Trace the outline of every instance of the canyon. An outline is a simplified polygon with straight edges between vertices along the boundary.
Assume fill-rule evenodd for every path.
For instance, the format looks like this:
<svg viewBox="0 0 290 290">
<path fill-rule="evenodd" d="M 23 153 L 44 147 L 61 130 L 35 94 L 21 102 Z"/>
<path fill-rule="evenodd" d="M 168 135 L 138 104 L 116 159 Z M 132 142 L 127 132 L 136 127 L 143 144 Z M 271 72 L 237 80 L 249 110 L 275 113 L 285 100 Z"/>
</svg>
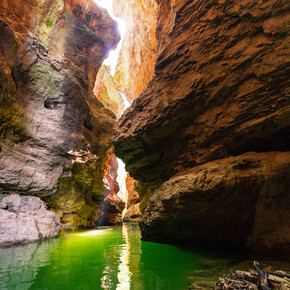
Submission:
<svg viewBox="0 0 290 290">
<path fill-rule="evenodd" d="M 290 164 L 289 141 L 289 5 L 286 0 L 238 1 L 113 0 L 113 13 L 127 24 L 116 68 L 112 68 L 104 62 L 122 39 L 117 23 L 101 5 L 91 0 L 28 0 L 24 2 L 16 0 L 0 0 L 0 232 L 3 237 L 11 216 L 15 221 L 12 232 L 25 220 L 29 220 L 24 227 L 31 235 L 15 238 L 15 244 L 59 235 L 59 231 L 115 224 L 125 221 L 139 221 L 143 240 L 180 245 L 243 248 L 259 253 L 281 256 L 290 254 L 290 209 L 289 180 Z M 127 165 L 123 183 L 126 187 L 127 196 L 121 198 L 119 194 L 121 186 L 117 180 L 120 163 L 118 157 Z M 7 239 L 0 239 L 1 245 L 13 243 L 13 238 L 6 233 Z M 37 221 L 45 223 L 44 233 L 36 228 Z M 125 111 L 125 99 L 132 104 Z"/>
</svg>

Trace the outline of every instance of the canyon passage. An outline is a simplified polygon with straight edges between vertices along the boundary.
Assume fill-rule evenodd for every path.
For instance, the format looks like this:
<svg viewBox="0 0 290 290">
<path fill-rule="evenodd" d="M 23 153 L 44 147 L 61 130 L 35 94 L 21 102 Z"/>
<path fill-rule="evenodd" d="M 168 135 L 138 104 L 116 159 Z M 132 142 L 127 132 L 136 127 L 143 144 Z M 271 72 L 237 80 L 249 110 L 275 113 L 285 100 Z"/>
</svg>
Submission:
<svg viewBox="0 0 290 290">
<path fill-rule="evenodd" d="M 223 289 L 216 280 L 234 270 L 247 270 L 253 267 L 253 260 L 259 260 L 267 277 L 279 274 L 284 287 L 289 287 L 290 238 L 289 65 L 289 7 L 287 0 L 246 1 L 104 0 L 0 0 L 0 289 Z M 278 289 L 272 276 L 265 288 Z M 263 286 L 257 269 L 255 290 Z"/>
</svg>

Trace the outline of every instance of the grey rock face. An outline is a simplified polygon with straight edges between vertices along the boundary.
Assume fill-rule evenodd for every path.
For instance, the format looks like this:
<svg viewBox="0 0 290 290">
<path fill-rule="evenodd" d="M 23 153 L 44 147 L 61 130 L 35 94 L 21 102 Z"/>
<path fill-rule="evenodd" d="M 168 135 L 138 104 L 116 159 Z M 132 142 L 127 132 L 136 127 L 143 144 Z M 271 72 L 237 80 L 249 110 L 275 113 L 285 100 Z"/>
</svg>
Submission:
<svg viewBox="0 0 290 290">
<path fill-rule="evenodd" d="M 52 212 L 46 209 L 46 205 L 39 197 L 27 196 L 22 196 L 15 194 L 4 197 L 0 204 L 0 246 L 10 245 L 12 244 L 36 241 L 45 238 L 49 238 L 57 236 L 59 233 L 60 224 L 56 218 L 55 213 Z"/>
</svg>

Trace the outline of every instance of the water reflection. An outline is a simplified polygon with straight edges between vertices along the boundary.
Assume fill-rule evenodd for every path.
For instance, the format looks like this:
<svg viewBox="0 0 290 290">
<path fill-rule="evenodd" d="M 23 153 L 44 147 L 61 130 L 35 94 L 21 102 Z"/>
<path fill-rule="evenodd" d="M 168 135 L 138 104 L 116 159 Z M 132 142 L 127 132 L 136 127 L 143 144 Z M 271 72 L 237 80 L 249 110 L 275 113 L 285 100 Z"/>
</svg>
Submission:
<svg viewBox="0 0 290 290">
<path fill-rule="evenodd" d="M 60 240 L 56 239 L 48 240 L 39 243 L 33 243 L 25 245 L 6 247 L 0 248 L 0 289 L 18 289 L 25 290 L 30 288 L 33 284 L 33 282 L 37 276 L 40 268 L 50 264 L 51 253 L 57 246 Z"/>
<path fill-rule="evenodd" d="M 0 248 L 0 289 L 47 289 L 51 290 L 68 289 L 107 289 L 168 290 L 181 290 L 189 288 L 189 278 L 192 289 L 210 289 L 218 276 L 228 273 L 233 269 L 248 269 L 252 267 L 252 260 L 246 262 L 243 257 L 228 257 L 220 253 L 205 253 L 193 251 L 188 251 L 173 246 L 141 241 L 138 225 L 128 224 L 121 227 L 113 227 L 90 231 L 67 234 L 61 238 L 22 246 L 6 248 Z M 277 269 L 289 270 L 284 264 L 277 267 L 273 262 L 260 261 L 263 266 L 272 266 Z"/>
<path fill-rule="evenodd" d="M 120 260 L 118 278 L 119 282 L 116 289 L 119 290 L 125 290 L 130 289 L 131 281 L 131 277 L 132 273 L 131 273 L 129 268 L 130 254 L 130 247 L 128 233 L 128 229 L 126 224 L 123 224 L 122 229 L 123 236 L 126 244 L 120 245 Z"/>
</svg>

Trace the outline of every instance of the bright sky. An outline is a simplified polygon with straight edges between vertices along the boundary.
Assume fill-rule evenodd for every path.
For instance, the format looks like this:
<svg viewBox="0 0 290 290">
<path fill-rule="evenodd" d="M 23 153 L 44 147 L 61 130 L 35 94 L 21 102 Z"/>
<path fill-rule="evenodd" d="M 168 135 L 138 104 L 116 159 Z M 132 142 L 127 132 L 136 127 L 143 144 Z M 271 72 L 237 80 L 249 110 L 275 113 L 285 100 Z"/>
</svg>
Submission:
<svg viewBox="0 0 290 290">
<path fill-rule="evenodd" d="M 94 0 L 97 5 L 106 9 L 113 20 L 117 21 L 119 30 L 121 37 L 121 39 L 116 49 L 111 51 L 108 58 L 103 62 L 104 65 L 112 67 L 111 68 L 111 75 L 114 75 L 118 60 L 121 48 L 125 33 L 126 33 L 126 27 L 125 22 L 121 19 L 116 17 L 113 12 L 113 0 Z"/>
</svg>

